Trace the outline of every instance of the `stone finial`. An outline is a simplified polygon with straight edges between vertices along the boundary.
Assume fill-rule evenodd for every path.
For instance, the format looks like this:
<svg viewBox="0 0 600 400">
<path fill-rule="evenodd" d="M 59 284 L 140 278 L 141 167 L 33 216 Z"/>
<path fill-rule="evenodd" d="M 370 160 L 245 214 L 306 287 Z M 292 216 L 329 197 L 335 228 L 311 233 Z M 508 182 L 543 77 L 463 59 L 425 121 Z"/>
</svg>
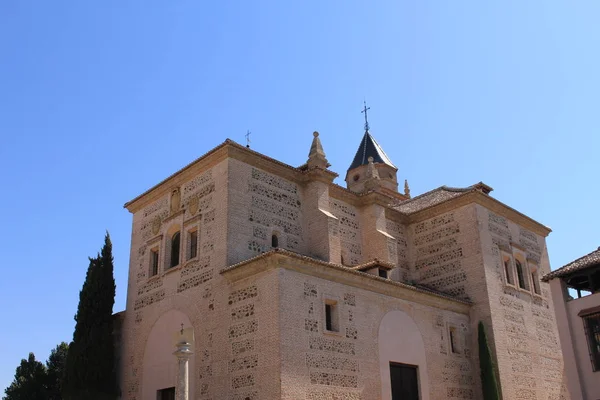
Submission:
<svg viewBox="0 0 600 400">
<path fill-rule="evenodd" d="M 374 179 L 379 180 L 380 178 L 378 171 L 374 164 L 374 158 L 369 156 L 368 161 L 367 171 L 366 175 L 368 179 Z"/>
<path fill-rule="evenodd" d="M 411 197 L 410 192 L 410 190 L 407 179 L 405 179 L 404 186 L 404 195 L 408 197 L 409 198 Z"/>
<path fill-rule="evenodd" d="M 307 164 L 309 168 L 315 167 L 326 168 L 330 165 L 327 160 L 321 142 L 319 138 L 319 134 L 316 130 L 313 134 L 314 137 L 311 146 L 308 158 Z"/>
<path fill-rule="evenodd" d="M 381 180 L 377 169 L 374 163 L 374 158 L 369 156 L 366 174 L 365 189 L 370 190 L 374 190 L 378 189 L 381 185 Z"/>
</svg>

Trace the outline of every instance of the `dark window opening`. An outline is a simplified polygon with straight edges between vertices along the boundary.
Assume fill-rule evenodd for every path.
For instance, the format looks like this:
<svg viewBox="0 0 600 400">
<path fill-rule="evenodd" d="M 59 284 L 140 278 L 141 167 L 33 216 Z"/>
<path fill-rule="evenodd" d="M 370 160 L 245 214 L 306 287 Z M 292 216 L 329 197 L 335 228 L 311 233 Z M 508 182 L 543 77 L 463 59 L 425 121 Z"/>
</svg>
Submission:
<svg viewBox="0 0 600 400">
<path fill-rule="evenodd" d="M 326 304 L 325 307 L 325 316 L 326 330 L 331 331 L 333 330 L 332 318 L 333 316 L 333 312 L 332 307 L 334 306 L 330 304 Z"/>
<path fill-rule="evenodd" d="M 597 313 L 589 315 L 583 317 L 584 323 L 585 331 L 587 338 L 590 355 L 593 371 L 600 371 L 600 313 Z"/>
<path fill-rule="evenodd" d="M 456 341 L 456 332 L 455 328 L 451 327 L 449 330 L 449 332 L 450 344 L 452 353 L 457 354 L 459 353 L 459 350 Z"/>
<path fill-rule="evenodd" d="M 157 391 L 157 400 L 175 400 L 175 389 L 176 388 L 172 387 L 170 388 L 162 389 Z"/>
<path fill-rule="evenodd" d="M 278 246 L 278 236 L 275 234 L 273 234 L 271 240 L 271 245 L 273 248 L 277 248 Z"/>
<path fill-rule="evenodd" d="M 378 275 L 383 278 L 387 279 L 388 278 L 388 274 L 387 270 L 380 268 L 378 270 Z"/>
<path fill-rule="evenodd" d="M 417 373 L 418 369 L 417 366 L 413 366 L 401 364 L 390 363 L 390 372 L 391 384 L 392 400 L 419 400 L 418 382 Z"/>
<path fill-rule="evenodd" d="M 516 260 L 516 266 L 518 282 L 520 288 L 526 289 L 524 276 L 522 264 L 521 265 L 520 261 Z"/>
<path fill-rule="evenodd" d="M 152 249 L 150 253 L 150 276 L 154 276 L 158 274 L 159 254 L 158 249 Z"/>
<path fill-rule="evenodd" d="M 325 327 L 326 331 L 335 332 L 339 332 L 339 316 L 338 311 L 337 302 L 330 300 L 326 300 L 325 305 Z"/>
<path fill-rule="evenodd" d="M 510 271 L 510 261 L 505 259 L 504 264 L 506 279 L 507 283 L 512 285 L 514 283 L 511 276 Z"/>
<path fill-rule="evenodd" d="M 197 255 L 198 237 L 198 233 L 197 231 L 193 231 L 189 233 L 189 240 L 190 246 L 189 259 L 195 258 Z"/>
<path fill-rule="evenodd" d="M 171 258 L 170 267 L 174 267 L 178 265 L 179 265 L 180 253 L 180 234 L 181 233 L 177 232 L 172 236 L 171 243 Z"/>
</svg>

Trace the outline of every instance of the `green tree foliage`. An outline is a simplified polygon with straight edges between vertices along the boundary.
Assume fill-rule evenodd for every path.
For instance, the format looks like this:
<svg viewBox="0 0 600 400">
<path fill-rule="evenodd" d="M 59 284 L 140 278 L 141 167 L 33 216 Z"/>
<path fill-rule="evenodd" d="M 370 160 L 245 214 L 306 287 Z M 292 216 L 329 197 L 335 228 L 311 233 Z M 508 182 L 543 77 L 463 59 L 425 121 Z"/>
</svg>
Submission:
<svg viewBox="0 0 600 400">
<path fill-rule="evenodd" d="M 111 400 L 116 398 L 118 394 L 116 379 L 115 352 L 113 338 L 113 320 L 112 315 L 115 293 L 115 284 L 113 274 L 112 244 L 107 232 L 101 252 L 94 258 L 90 258 L 86 278 L 81 291 L 77 313 L 75 317 L 76 325 L 72 341 L 69 347 L 62 392 L 64 400 Z"/>
<path fill-rule="evenodd" d="M 499 400 L 500 398 L 495 371 L 495 367 L 491 352 L 488 343 L 484 325 L 480 320 L 478 327 L 478 337 L 479 353 L 480 371 L 483 393 L 483 400 Z"/>
<path fill-rule="evenodd" d="M 63 378 L 65 371 L 65 367 L 68 350 L 68 343 L 62 342 L 53 349 L 46 363 L 48 400 L 62 400 L 61 390 Z"/>
<path fill-rule="evenodd" d="M 28 360 L 23 359 L 16 371 L 14 380 L 9 387 L 5 389 L 5 395 L 2 400 L 48 400 L 46 383 L 47 381 L 46 368 L 42 363 L 36 360 L 34 353 L 29 353 Z"/>
</svg>

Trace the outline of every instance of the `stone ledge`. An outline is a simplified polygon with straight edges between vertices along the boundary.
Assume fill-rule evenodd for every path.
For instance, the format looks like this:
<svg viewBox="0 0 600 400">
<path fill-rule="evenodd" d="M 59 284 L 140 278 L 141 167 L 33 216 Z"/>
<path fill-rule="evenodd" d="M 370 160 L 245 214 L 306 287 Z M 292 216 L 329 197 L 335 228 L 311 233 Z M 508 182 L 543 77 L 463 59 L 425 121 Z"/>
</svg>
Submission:
<svg viewBox="0 0 600 400">
<path fill-rule="evenodd" d="M 224 268 L 220 272 L 228 281 L 235 282 L 250 277 L 259 273 L 281 268 L 298 272 L 377 293 L 446 310 L 468 315 L 471 308 L 471 302 L 454 298 L 448 295 L 423 288 L 385 279 L 375 275 L 362 272 L 340 265 L 319 260 L 282 249 L 275 249 L 243 262 Z"/>
</svg>

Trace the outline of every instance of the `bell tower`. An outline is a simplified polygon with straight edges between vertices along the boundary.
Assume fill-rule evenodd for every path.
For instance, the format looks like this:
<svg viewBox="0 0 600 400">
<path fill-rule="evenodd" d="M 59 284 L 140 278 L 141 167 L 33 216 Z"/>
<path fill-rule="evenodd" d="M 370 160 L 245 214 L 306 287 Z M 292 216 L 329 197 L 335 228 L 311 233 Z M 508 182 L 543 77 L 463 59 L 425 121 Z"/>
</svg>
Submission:
<svg viewBox="0 0 600 400">
<path fill-rule="evenodd" d="M 370 135 L 367 112 L 370 108 L 365 104 L 362 113 L 365 113 L 365 132 L 352 163 L 348 169 L 345 180 L 349 190 L 358 193 L 373 189 L 379 185 L 393 191 L 398 192 L 397 169 L 371 134 Z"/>
</svg>

